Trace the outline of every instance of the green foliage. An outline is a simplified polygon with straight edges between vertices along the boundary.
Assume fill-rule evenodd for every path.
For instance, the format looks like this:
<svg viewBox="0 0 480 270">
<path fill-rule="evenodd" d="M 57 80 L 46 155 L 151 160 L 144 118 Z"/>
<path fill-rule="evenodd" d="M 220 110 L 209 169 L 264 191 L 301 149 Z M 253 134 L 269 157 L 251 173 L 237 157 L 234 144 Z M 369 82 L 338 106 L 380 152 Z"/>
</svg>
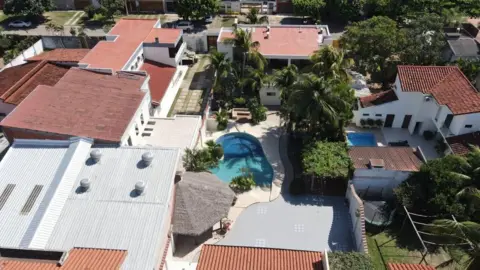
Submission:
<svg viewBox="0 0 480 270">
<path fill-rule="evenodd" d="M 310 69 L 315 74 L 321 77 L 325 77 L 342 82 L 346 83 L 350 82 L 350 76 L 348 70 L 353 64 L 353 60 L 345 58 L 343 51 L 336 49 L 331 46 L 328 46 L 316 51 L 310 58 L 312 65 Z"/>
<path fill-rule="evenodd" d="M 228 120 L 228 114 L 226 110 L 220 110 L 220 111 L 215 113 L 216 119 L 218 125 L 217 126 L 217 130 L 224 130 L 227 128 Z"/>
<path fill-rule="evenodd" d="M 243 175 L 237 176 L 233 178 L 232 179 L 229 185 L 233 189 L 237 191 L 242 191 L 240 192 L 251 190 L 256 184 L 254 180 L 253 175 L 250 173 L 244 173 Z"/>
<path fill-rule="evenodd" d="M 243 73 L 243 62 L 245 62 L 253 68 L 258 70 L 263 71 L 267 65 L 267 61 L 264 57 L 258 50 L 260 46 L 260 42 L 252 40 L 252 31 L 246 31 L 241 28 L 236 28 L 234 31 L 234 38 L 224 40 L 225 43 L 234 45 L 234 60 L 242 62 L 242 75 Z"/>
<path fill-rule="evenodd" d="M 217 13 L 219 8 L 219 0 L 177 0 L 176 11 L 179 16 L 180 17 L 186 20 L 198 20 L 204 18 L 205 16 L 212 15 Z"/>
<path fill-rule="evenodd" d="M 248 102 L 247 107 L 251 115 L 252 119 L 251 118 L 252 124 L 257 124 L 261 122 L 266 120 L 266 118 L 267 108 L 261 104 L 259 102 L 256 98 L 253 98 Z"/>
<path fill-rule="evenodd" d="M 11 37 L 6 37 L 4 38 L 9 40 L 10 46 L 6 48 L 3 57 L 5 63 L 9 63 L 11 61 L 16 57 L 23 51 L 30 47 L 31 46 L 39 40 L 39 37 L 31 36 L 25 37 L 19 36 L 15 36 L 15 38 Z"/>
<path fill-rule="evenodd" d="M 94 6 L 93 5 L 89 5 L 85 7 L 84 11 L 87 15 L 88 18 L 91 19 L 93 18 L 96 12 L 96 10 Z"/>
<path fill-rule="evenodd" d="M 120 15 L 124 8 L 125 8 L 125 4 L 124 0 L 100 0 L 101 8 L 101 10 L 96 12 L 104 15 L 107 20 L 113 20 L 115 15 Z"/>
<path fill-rule="evenodd" d="M 247 14 L 246 13 L 246 18 L 249 24 L 259 24 L 268 23 L 268 16 L 263 16 L 259 17 L 259 10 L 256 8 L 250 8 Z"/>
<path fill-rule="evenodd" d="M 240 107 L 244 106 L 246 102 L 245 98 L 241 97 L 237 97 L 239 98 L 234 98 L 233 102 L 235 106 L 240 106 Z"/>
<path fill-rule="evenodd" d="M 36 17 L 42 17 L 44 12 L 53 9 L 54 5 L 53 0 L 6 0 L 4 5 L 3 12 L 8 15 L 21 15 L 26 16 L 31 18 Z"/>
<path fill-rule="evenodd" d="M 220 152 L 221 146 L 214 143 L 213 144 L 209 143 L 212 145 L 207 145 L 207 148 L 199 149 L 186 149 L 183 158 L 183 164 L 184 168 L 188 171 L 192 171 L 197 172 L 206 171 L 211 168 L 217 167 L 220 159 L 223 154 L 223 148 Z"/>
<path fill-rule="evenodd" d="M 347 179 L 349 175 L 353 165 L 347 151 L 347 146 L 345 142 L 322 142 L 318 141 L 307 146 L 302 154 L 302 161 L 304 172 L 318 177 L 339 178 Z"/>
<path fill-rule="evenodd" d="M 301 16 L 308 16 L 319 22 L 320 20 L 321 14 L 325 5 L 325 1 L 323 0 L 292 0 L 293 7 L 294 11 L 295 14 Z"/>
<path fill-rule="evenodd" d="M 340 270 L 353 270 L 351 269 L 360 270 L 374 270 L 374 267 L 371 258 L 366 254 L 358 252 L 328 252 L 329 265 L 331 269 Z"/>
<path fill-rule="evenodd" d="M 457 65 L 465 75 L 471 82 L 474 82 L 476 79 L 480 74 L 480 60 L 470 60 L 458 59 L 458 60 L 451 64 L 456 65 Z"/>
<path fill-rule="evenodd" d="M 214 161 L 214 162 L 218 162 L 223 157 L 224 153 L 223 149 L 221 145 L 217 143 L 212 140 L 210 140 L 205 143 L 210 154 L 210 155 Z"/>
</svg>

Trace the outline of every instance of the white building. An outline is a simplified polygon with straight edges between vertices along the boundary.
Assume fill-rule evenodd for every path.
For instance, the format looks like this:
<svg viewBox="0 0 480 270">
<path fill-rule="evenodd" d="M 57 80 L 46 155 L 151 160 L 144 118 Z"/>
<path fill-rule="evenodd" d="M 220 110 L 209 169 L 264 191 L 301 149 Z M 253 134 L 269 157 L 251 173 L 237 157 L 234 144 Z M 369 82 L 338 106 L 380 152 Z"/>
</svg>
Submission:
<svg viewBox="0 0 480 270">
<path fill-rule="evenodd" d="M 326 45 L 331 44 L 330 33 L 327 25 L 304 25 L 300 26 L 288 25 L 275 26 L 257 25 L 237 25 L 241 28 L 252 32 L 252 40 L 260 42 L 259 52 L 268 60 L 270 69 L 279 69 L 290 64 L 294 64 L 300 67 L 308 65 L 310 56 L 317 50 Z M 228 58 L 233 59 L 234 55 L 233 45 L 225 42 L 228 39 L 234 38 L 233 28 L 222 28 L 217 40 L 217 50 L 226 54 Z M 260 92 L 261 102 L 265 105 L 280 105 L 280 91 L 275 87 L 264 87 Z"/>
<path fill-rule="evenodd" d="M 361 197 L 370 196 L 385 198 L 392 197 L 394 188 L 409 177 L 411 173 L 419 170 L 422 163 L 426 161 L 420 149 L 421 148 L 401 147 L 351 147 L 349 150 L 349 155 L 352 160 L 355 169 L 352 181 L 356 191 Z"/>
<path fill-rule="evenodd" d="M 395 82 L 394 89 L 358 99 L 357 110 L 355 108 L 353 122 L 359 127 L 368 119 L 382 119 L 384 127 L 401 128 L 408 129 L 410 134 L 422 134 L 427 130 L 439 134 L 444 138 L 469 133 L 480 130 L 480 95 L 458 67 L 454 66 L 398 66 L 398 74 Z"/>
<path fill-rule="evenodd" d="M 170 232 L 174 197 L 174 181 L 181 152 L 179 148 L 150 148 L 101 146 L 93 148 L 91 140 L 77 138 L 69 141 L 25 140 L 17 140 L 7 152 L 0 164 L 0 227 L 0 249 L 21 249 L 24 257 L 32 253 L 38 255 L 30 259 L 38 260 L 43 251 L 68 251 L 74 248 L 102 249 L 124 251 L 119 259 L 120 267 L 110 268 L 101 267 L 106 257 L 88 257 L 92 269 L 164 269 L 165 261 L 172 257 L 173 244 Z M 18 269 L 33 269 L 27 266 Z M 70 269 L 84 269 L 79 266 Z"/>
</svg>

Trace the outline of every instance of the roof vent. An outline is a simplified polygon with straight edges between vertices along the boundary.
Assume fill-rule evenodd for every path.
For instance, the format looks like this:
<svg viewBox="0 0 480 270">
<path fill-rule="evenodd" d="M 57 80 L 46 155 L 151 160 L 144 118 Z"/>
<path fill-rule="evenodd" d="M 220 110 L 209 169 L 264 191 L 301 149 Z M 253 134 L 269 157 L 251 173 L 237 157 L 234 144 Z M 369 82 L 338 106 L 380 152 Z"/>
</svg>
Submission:
<svg viewBox="0 0 480 270">
<path fill-rule="evenodd" d="M 270 34 L 271 33 L 267 32 L 265 38 L 266 39 L 268 39 Z"/>
<path fill-rule="evenodd" d="M 431 101 L 431 96 L 428 95 L 424 97 L 424 101 L 427 102 Z"/>
<path fill-rule="evenodd" d="M 145 182 L 141 181 L 140 181 L 135 184 L 135 191 L 137 195 L 142 195 L 144 192 L 146 186 Z"/>
<path fill-rule="evenodd" d="M 91 186 L 90 180 L 87 178 L 85 178 L 80 181 L 80 186 L 83 192 L 85 192 L 89 190 L 90 188 L 90 184 Z"/>
<path fill-rule="evenodd" d="M 380 168 L 384 168 L 385 164 L 383 159 L 370 159 L 369 162 L 370 168 L 374 168 L 378 169 Z"/>
<path fill-rule="evenodd" d="M 150 166 L 150 165 L 152 162 L 154 158 L 153 154 L 151 152 L 147 152 L 142 155 L 142 160 L 144 164 L 146 167 Z"/>
<path fill-rule="evenodd" d="M 95 149 L 91 151 L 90 154 L 91 159 L 96 163 L 98 163 L 100 161 L 102 154 L 100 150 L 99 149 Z"/>
<path fill-rule="evenodd" d="M 157 37 L 155 37 L 155 43 L 159 43 L 159 38 Z"/>
</svg>

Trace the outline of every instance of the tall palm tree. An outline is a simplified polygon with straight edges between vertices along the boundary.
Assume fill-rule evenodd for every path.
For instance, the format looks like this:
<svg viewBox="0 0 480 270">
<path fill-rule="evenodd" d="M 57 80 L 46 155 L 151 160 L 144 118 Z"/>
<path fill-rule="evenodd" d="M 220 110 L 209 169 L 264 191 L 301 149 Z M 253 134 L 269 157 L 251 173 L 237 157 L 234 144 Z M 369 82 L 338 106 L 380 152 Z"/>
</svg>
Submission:
<svg viewBox="0 0 480 270">
<path fill-rule="evenodd" d="M 268 23 L 268 16 L 263 16 L 259 17 L 259 12 L 258 8 L 253 7 L 252 9 L 251 7 L 246 15 L 246 19 L 247 19 L 249 24 L 259 24 Z"/>
<path fill-rule="evenodd" d="M 464 159 L 462 157 L 463 165 L 456 174 L 466 181 L 466 186 L 460 190 L 457 194 L 457 198 L 461 199 L 462 198 L 466 199 L 479 209 L 480 209 L 480 148 L 477 146 L 470 146 L 470 151 Z"/>
<path fill-rule="evenodd" d="M 245 30 L 241 28 L 236 28 L 233 33 L 234 33 L 234 38 L 227 38 L 224 42 L 228 44 L 232 44 L 234 48 L 234 58 L 243 61 L 242 68 L 242 74 L 245 67 L 245 63 L 248 59 L 248 62 L 254 65 L 254 67 L 263 71 L 267 63 L 266 59 L 263 56 L 258 50 L 261 44 L 257 41 L 253 41 L 251 31 Z"/>
<path fill-rule="evenodd" d="M 209 53 L 208 57 L 210 61 L 209 68 L 211 67 L 212 68 L 216 71 L 216 75 L 215 79 L 214 86 L 217 86 L 219 79 L 223 77 L 228 76 L 228 74 L 231 70 L 231 63 L 224 53 L 218 52 L 217 50 L 213 49 Z"/>
<path fill-rule="evenodd" d="M 319 76 L 327 77 L 326 78 L 343 82 L 349 82 L 350 76 L 348 70 L 353 64 L 353 59 L 346 59 L 343 52 L 334 48 L 333 46 L 328 46 L 314 52 L 310 59 L 313 64 L 310 68 L 313 73 Z"/>
<path fill-rule="evenodd" d="M 342 123 L 343 118 L 351 111 L 351 105 L 354 97 L 350 87 L 345 84 L 338 84 L 333 81 L 312 74 L 308 74 L 301 77 L 292 87 L 292 93 L 287 104 L 294 110 L 294 120 L 296 125 L 300 124 L 305 126 L 307 130 L 310 134 L 316 134 L 320 130 L 322 126 L 332 128 L 338 128 Z M 328 122 L 328 125 L 323 125 Z"/>
<path fill-rule="evenodd" d="M 246 76 L 241 80 L 240 84 L 244 90 L 245 91 L 258 96 L 261 89 L 267 82 L 268 79 L 267 76 L 263 70 L 255 69 L 251 67 L 247 67 L 246 70 Z"/>
<path fill-rule="evenodd" d="M 274 70 L 273 75 L 273 81 L 274 85 L 278 87 L 280 89 L 281 93 L 281 98 L 282 102 L 286 102 L 288 100 L 289 94 L 290 89 L 292 86 L 297 80 L 299 74 L 298 73 L 298 68 L 296 65 L 292 64 L 290 65 L 285 67 L 279 70 Z"/>
</svg>

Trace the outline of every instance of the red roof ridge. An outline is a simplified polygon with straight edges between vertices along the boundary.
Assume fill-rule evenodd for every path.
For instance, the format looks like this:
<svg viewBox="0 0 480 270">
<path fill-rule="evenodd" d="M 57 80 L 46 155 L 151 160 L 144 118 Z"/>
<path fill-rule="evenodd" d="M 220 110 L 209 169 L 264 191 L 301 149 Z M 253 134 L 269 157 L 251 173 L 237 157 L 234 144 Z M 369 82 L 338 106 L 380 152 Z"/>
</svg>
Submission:
<svg viewBox="0 0 480 270">
<path fill-rule="evenodd" d="M 399 65 L 398 64 L 397 69 L 400 68 L 410 67 L 421 68 L 445 68 L 443 69 L 451 68 L 458 69 L 458 66 L 439 66 L 429 65 L 425 66 L 421 65 Z"/>
<path fill-rule="evenodd" d="M 44 67 L 48 62 L 47 60 L 42 60 L 38 65 L 33 68 L 24 76 L 11 87 L 2 95 L 1 94 L 0 99 L 5 100 L 11 95 L 19 88 L 37 73 L 40 69 Z"/>
<path fill-rule="evenodd" d="M 151 21 L 157 21 L 160 19 L 156 19 L 142 18 L 123 18 L 120 20 L 136 20 Z"/>
<path fill-rule="evenodd" d="M 259 249 L 277 250 L 286 251 L 292 251 L 305 252 L 320 253 L 324 253 L 321 251 L 303 250 L 294 249 L 286 248 L 282 248 L 266 247 L 248 246 L 231 245 L 227 245 L 209 244 L 204 244 L 203 246 L 222 247 L 231 247 L 240 248 Z"/>
<path fill-rule="evenodd" d="M 75 250 L 73 249 L 80 250 L 95 250 L 112 251 L 121 251 L 128 252 L 128 250 L 124 249 L 120 249 L 106 248 L 102 248 L 86 247 L 74 247 L 70 250 Z"/>
</svg>

